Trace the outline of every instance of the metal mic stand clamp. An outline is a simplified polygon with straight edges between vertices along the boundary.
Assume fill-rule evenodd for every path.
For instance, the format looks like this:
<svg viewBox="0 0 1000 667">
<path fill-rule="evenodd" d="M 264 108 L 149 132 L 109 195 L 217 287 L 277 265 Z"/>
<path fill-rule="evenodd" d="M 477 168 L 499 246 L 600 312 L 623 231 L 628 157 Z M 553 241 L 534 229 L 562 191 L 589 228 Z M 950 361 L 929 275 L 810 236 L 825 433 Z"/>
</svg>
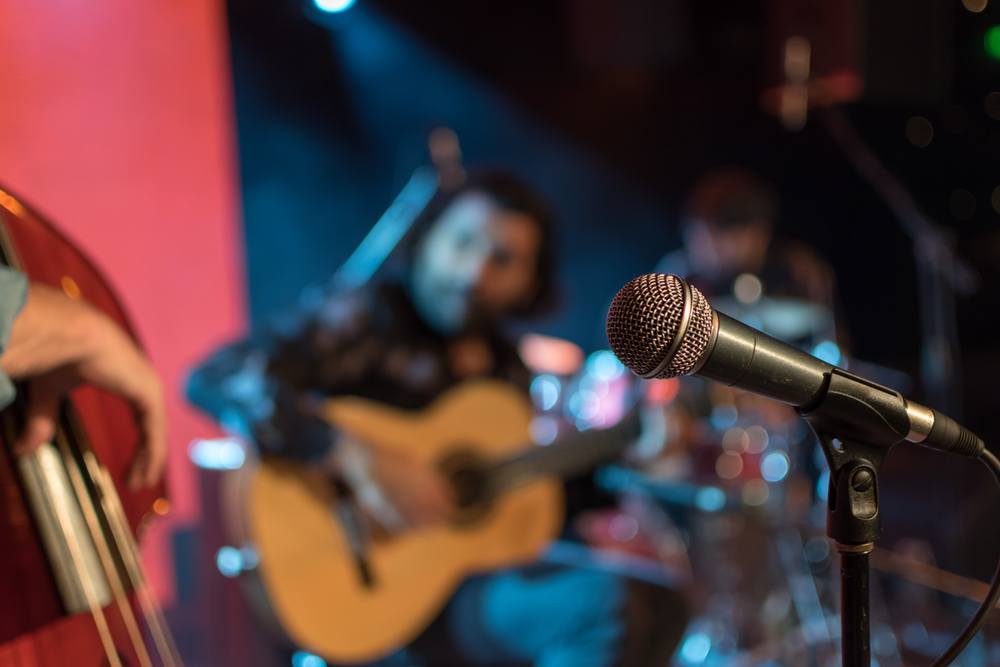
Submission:
<svg viewBox="0 0 1000 667">
<path fill-rule="evenodd" d="M 880 532 L 879 521 L 878 471 L 889 449 L 906 438 L 909 426 L 905 400 L 899 393 L 836 368 L 830 373 L 826 389 L 812 405 L 799 410 L 816 434 L 823 448 L 830 470 L 827 535 L 833 540 L 841 560 L 841 628 L 842 664 L 846 667 L 870 667 L 869 555 Z"/>
</svg>

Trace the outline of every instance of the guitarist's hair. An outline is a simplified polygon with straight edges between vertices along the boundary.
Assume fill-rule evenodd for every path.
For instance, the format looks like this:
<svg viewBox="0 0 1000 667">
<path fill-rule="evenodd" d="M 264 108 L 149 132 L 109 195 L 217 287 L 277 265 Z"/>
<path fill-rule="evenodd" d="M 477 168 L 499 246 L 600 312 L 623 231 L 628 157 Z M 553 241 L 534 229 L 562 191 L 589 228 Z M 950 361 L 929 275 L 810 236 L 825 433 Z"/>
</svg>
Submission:
<svg viewBox="0 0 1000 667">
<path fill-rule="evenodd" d="M 552 311 L 557 304 L 555 240 L 555 219 L 549 204 L 537 190 L 515 174 L 507 170 L 490 168 L 469 171 L 463 184 L 456 189 L 446 192 L 440 190 L 416 220 L 407 237 L 402 248 L 408 271 L 412 268 L 416 252 L 427 232 L 431 229 L 445 209 L 463 193 L 474 192 L 485 194 L 504 210 L 527 215 L 538 227 L 540 239 L 537 265 L 535 269 L 535 289 L 529 298 L 510 313 L 513 317 L 526 318 L 540 317 Z"/>
</svg>

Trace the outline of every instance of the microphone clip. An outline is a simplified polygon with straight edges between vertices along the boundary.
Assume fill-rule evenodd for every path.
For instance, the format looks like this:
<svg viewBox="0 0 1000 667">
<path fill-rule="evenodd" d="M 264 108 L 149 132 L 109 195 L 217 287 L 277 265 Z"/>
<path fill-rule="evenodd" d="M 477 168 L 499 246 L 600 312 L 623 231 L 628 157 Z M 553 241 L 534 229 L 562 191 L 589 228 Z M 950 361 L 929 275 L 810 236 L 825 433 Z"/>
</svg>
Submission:
<svg viewBox="0 0 1000 667">
<path fill-rule="evenodd" d="M 800 412 L 819 439 L 830 469 L 830 482 L 828 500 L 828 535 L 841 547 L 852 549 L 865 548 L 870 551 L 879 534 L 878 489 L 878 472 L 888 450 L 905 439 L 909 426 L 905 399 L 897 392 L 834 367 L 827 377 L 826 385 L 818 400 Z"/>
</svg>

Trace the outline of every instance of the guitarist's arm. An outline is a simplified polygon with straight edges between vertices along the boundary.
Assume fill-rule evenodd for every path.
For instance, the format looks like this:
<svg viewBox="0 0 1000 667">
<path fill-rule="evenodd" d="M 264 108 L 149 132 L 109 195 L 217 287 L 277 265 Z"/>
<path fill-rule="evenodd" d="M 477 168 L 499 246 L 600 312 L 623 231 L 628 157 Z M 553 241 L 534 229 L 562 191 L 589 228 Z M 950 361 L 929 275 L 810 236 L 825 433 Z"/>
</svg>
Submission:
<svg viewBox="0 0 1000 667">
<path fill-rule="evenodd" d="M 371 344 L 379 339 L 378 321 L 386 314 L 373 312 L 364 291 L 330 296 L 316 307 L 286 317 L 267 330 L 225 346 L 209 356 L 190 375 L 186 391 L 190 401 L 225 427 L 250 438 L 267 454 L 280 456 L 338 472 L 347 458 L 362 466 L 384 500 L 394 507 L 405 524 L 424 525 L 444 519 L 452 509 L 448 487 L 433 470 L 416 464 L 410 457 L 357 442 L 315 414 L 308 396 L 318 394 L 329 396 L 352 394 L 355 376 L 365 376 L 367 365 L 377 363 L 385 351 Z"/>
</svg>

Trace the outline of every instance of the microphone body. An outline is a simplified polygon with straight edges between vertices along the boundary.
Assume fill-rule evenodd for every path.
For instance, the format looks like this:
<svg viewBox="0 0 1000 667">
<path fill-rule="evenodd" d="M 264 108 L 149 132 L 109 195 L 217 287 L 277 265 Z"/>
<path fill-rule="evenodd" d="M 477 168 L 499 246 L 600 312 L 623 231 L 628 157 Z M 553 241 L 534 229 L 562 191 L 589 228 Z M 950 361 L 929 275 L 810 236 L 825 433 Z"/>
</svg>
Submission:
<svg viewBox="0 0 1000 667">
<path fill-rule="evenodd" d="M 888 446 L 904 440 L 973 457 L 985 447 L 978 437 L 941 413 L 903 398 L 898 392 L 842 370 L 713 309 L 699 291 L 675 275 L 649 274 L 633 279 L 620 290 L 609 310 L 607 324 L 609 344 L 620 360 L 636 374 L 646 378 L 697 375 L 792 405 L 807 418 L 828 400 L 839 404 L 838 426 L 845 434 L 839 437 Z"/>
<path fill-rule="evenodd" d="M 695 373 L 707 378 L 781 401 L 801 409 L 816 401 L 822 393 L 827 377 L 833 366 L 721 313 L 715 312 L 713 336 Z"/>
</svg>

